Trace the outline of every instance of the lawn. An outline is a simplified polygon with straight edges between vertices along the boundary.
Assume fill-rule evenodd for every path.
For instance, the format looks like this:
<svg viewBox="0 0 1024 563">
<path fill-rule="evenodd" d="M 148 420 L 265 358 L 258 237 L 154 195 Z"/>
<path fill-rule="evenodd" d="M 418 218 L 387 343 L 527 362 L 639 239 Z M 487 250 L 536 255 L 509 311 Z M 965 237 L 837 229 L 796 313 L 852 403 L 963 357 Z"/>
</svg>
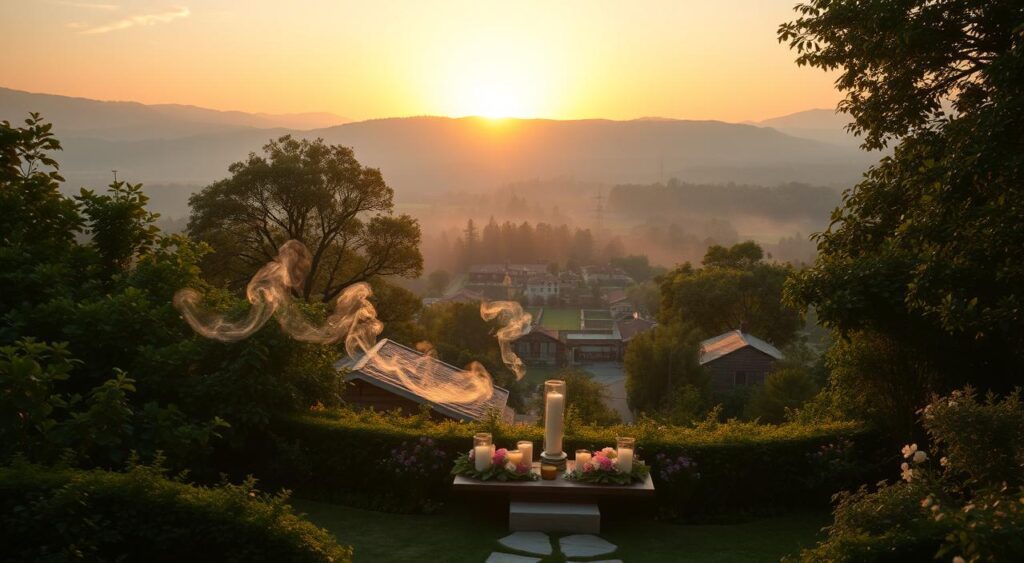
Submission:
<svg viewBox="0 0 1024 563">
<path fill-rule="evenodd" d="M 507 534 L 504 517 L 504 507 L 498 500 L 487 506 L 452 503 L 435 515 L 407 515 L 378 512 L 298 499 L 293 499 L 296 509 L 307 514 L 309 519 L 333 533 L 341 543 L 354 546 L 356 563 L 403 561 L 425 561 L 430 563 L 483 562 L 491 552 L 499 549 L 498 539 Z M 627 562 L 743 562 L 778 561 L 780 557 L 810 545 L 820 537 L 820 528 L 828 522 L 827 513 L 798 513 L 733 525 L 676 525 L 664 523 L 634 513 L 618 518 L 605 516 L 603 537 L 620 547 L 611 559 L 618 558 Z M 562 562 L 560 556 L 544 558 L 545 563 Z"/>
<path fill-rule="evenodd" d="M 563 309 L 549 308 L 545 307 L 541 321 L 541 325 L 545 328 L 552 330 L 579 330 L 580 326 L 580 311 L 577 309 Z"/>
</svg>

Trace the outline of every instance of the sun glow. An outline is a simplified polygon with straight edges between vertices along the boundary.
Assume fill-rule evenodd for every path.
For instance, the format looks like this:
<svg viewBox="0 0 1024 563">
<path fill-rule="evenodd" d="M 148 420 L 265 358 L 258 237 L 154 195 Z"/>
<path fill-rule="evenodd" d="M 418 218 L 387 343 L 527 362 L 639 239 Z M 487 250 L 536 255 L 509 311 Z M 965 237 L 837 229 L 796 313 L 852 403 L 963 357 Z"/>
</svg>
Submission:
<svg viewBox="0 0 1024 563">
<path fill-rule="evenodd" d="M 439 96 L 445 114 L 459 116 L 478 116 L 490 118 L 521 117 L 526 118 L 544 116 L 552 112 L 552 97 L 550 90 L 551 62 L 545 60 L 536 49 L 520 45 L 513 41 L 469 40 L 452 51 L 456 54 L 448 58 L 444 79 L 439 82 Z"/>
</svg>

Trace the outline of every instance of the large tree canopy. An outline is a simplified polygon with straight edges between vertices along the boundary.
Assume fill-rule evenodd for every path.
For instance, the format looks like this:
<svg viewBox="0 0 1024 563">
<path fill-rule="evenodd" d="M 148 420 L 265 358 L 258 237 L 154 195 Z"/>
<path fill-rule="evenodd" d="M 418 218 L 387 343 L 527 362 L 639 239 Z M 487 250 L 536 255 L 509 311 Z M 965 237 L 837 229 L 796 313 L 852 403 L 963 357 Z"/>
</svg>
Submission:
<svg viewBox="0 0 1024 563">
<path fill-rule="evenodd" d="M 312 266 L 301 296 L 320 296 L 325 302 L 333 299 L 348 285 L 380 276 L 418 276 L 422 269 L 422 257 L 419 250 L 420 229 L 416 220 L 407 215 L 393 215 L 393 190 L 385 183 L 379 170 L 360 165 L 350 148 L 285 136 L 264 146 L 262 155 L 250 154 L 247 160 L 230 166 L 231 177 L 212 184 L 190 198 L 192 212 L 189 224 L 189 234 L 199 240 L 210 242 L 215 251 L 204 264 L 208 274 L 234 285 L 244 284 L 256 269 L 274 258 L 280 245 L 291 238 L 303 242 L 312 254 Z"/>
<path fill-rule="evenodd" d="M 664 324 L 682 322 L 696 327 L 703 339 L 745 326 L 748 332 L 764 338 L 781 347 L 792 341 L 801 325 L 801 313 L 782 302 L 783 284 L 791 271 L 790 267 L 764 262 L 762 249 L 753 242 L 744 242 L 730 247 L 714 246 L 709 248 L 702 263 L 703 268 L 695 268 L 687 263 L 662 276 L 659 321 Z"/>
<path fill-rule="evenodd" d="M 1024 4 L 1018 0 L 966 0 L 883 2 L 816 0 L 797 7 L 801 17 L 780 27 L 779 37 L 799 52 L 798 63 L 843 71 L 836 85 L 847 94 L 839 107 L 853 116 L 852 130 L 865 134 L 865 147 L 874 148 L 896 138 L 895 151 L 870 170 L 862 182 L 844 195 L 844 205 L 833 213 L 831 228 L 819 235 L 818 263 L 795 278 L 789 290 L 797 302 L 814 305 L 823 322 L 847 334 L 867 330 L 925 358 L 942 374 L 937 384 L 949 387 L 968 381 L 987 387 L 1006 388 L 1019 383 L 1024 369 L 1024 160 Z"/>
</svg>

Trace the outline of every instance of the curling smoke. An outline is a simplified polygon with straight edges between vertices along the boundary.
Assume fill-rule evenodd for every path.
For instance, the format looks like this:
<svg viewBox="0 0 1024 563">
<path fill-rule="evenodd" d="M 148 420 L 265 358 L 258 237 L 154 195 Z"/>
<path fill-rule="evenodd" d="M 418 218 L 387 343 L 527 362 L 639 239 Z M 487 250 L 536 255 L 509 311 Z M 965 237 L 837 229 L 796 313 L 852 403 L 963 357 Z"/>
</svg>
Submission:
<svg viewBox="0 0 1024 563">
<path fill-rule="evenodd" d="M 422 355 L 412 360 L 400 357 L 381 357 L 376 347 L 376 339 L 383 328 L 369 299 L 373 292 L 367 283 L 358 283 L 348 287 L 336 298 L 331 313 L 322 325 L 312 324 L 297 306 L 291 292 L 301 288 L 310 270 L 311 261 L 309 252 L 301 242 L 291 239 L 281 246 L 275 259 L 264 266 L 252 277 L 245 291 L 251 306 L 245 318 L 232 321 L 223 315 L 203 310 L 200 306 L 201 294 L 190 288 L 180 290 L 174 295 L 173 303 L 191 327 L 202 336 L 226 342 L 233 342 L 249 337 L 274 317 L 285 332 L 299 341 L 327 344 L 343 341 L 347 355 L 353 359 L 365 353 L 367 362 L 399 379 L 407 388 L 431 402 L 472 403 L 490 398 L 493 393 L 492 379 L 484 367 L 475 362 L 454 377 L 443 366 L 429 344 L 421 344 Z M 518 303 L 490 304 L 498 312 L 485 314 L 486 303 L 481 305 L 481 315 L 489 321 L 507 309 L 508 324 L 499 329 L 498 337 L 503 359 L 520 379 L 523 373 L 522 362 L 511 352 L 510 335 L 521 335 L 524 328 L 508 326 L 520 322 L 523 313 Z M 526 327 L 530 317 L 526 314 Z"/>
<path fill-rule="evenodd" d="M 511 301 L 494 301 L 492 302 L 481 302 L 480 308 L 481 316 L 484 320 L 492 320 L 497 319 L 501 325 L 496 334 L 498 340 L 503 361 L 509 369 L 515 373 L 517 380 L 522 378 L 525 374 L 525 369 L 522 361 L 512 350 L 512 343 L 523 335 L 530 326 L 533 317 L 523 310 L 522 306 L 517 302 Z"/>
</svg>

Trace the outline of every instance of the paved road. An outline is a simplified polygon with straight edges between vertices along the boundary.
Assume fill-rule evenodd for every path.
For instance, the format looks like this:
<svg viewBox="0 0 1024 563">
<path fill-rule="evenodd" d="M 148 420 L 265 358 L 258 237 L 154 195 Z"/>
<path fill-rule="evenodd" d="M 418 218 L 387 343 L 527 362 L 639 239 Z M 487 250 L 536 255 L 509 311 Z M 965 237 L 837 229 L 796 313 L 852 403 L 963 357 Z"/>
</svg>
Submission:
<svg viewBox="0 0 1024 563">
<path fill-rule="evenodd" d="M 633 417 L 627 405 L 625 386 L 625 375 L 622 363 L 606 362 L 608 363 L 590 363 L 579 366 L 592 374 L 594 380 L 605 386 L 608 391 L 609 405 L 617 411 L 624 422 L 629 423 L 633 422 Z"/>
</svg>

